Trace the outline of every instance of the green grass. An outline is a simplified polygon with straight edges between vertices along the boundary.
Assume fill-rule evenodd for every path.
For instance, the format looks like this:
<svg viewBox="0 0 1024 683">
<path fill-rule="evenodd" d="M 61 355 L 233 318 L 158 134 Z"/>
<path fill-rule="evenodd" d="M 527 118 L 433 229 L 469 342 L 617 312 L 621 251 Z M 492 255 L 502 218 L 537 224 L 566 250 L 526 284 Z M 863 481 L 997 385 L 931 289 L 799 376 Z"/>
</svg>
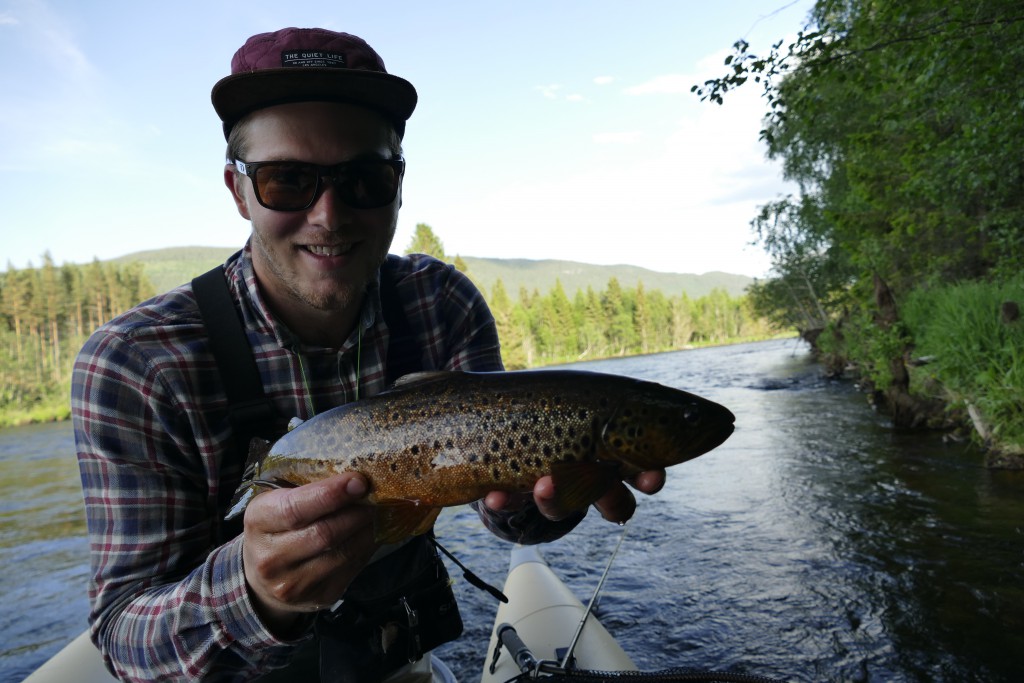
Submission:
<svg viewBox="0 0 1024 683">
<path fill-rule="evenodd" d="M 913 293 L 902 305 L 902 318 L 915 345 L 915 356 L 935 358 L 923 370 L 944 387 L 955 404 L 970 406 L 992 430 L 992 439 L 995 445 L 1013 450 L 1024 449 L 1024 320 L 1004 322 L 999 311 L 1003 301 L 1013 301 L 1024 306 L 1024 276 L 995 283 L 975 282 L 922 289 Z"/>
<path fill-rule="evenodd" d="M 38 423 L 62 421 L 70 418 L 70 404 L 65 392 L 59 396 L 47 397 L 29 406 L 7 406 L 0 410 L 0 429 Z"/>
</svg>

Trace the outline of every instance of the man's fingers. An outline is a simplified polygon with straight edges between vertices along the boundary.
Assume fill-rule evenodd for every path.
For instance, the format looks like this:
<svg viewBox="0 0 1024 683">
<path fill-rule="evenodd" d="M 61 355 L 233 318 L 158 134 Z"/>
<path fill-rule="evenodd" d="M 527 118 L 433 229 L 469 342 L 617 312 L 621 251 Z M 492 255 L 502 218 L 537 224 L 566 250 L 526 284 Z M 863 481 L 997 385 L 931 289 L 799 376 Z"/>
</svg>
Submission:
<svg viewBox="0 0 1024 683">
<path fill-rule="evenodd" d="M 632 492 L 621 482 L 611 488 L 607 493 L 594 503 L 604 519 L 617 523 L 624 523 L 632 517 L 636 508 L 636 501 Z"/>
<path fill-rule="evenodd" d="M 256 496 L 250 503 L 246 513 L 248 518 L 251 508 L 256 508 L 262 530 L 267 533 L 280 532 L 308 527 L 317 520 L 340 508 L 356 503 L 365 496 L 367 485 L 365 479 L 357 473 L 345 473 L 293 489 L 279 489 Z"/>
<path fill-rule="evenodd" d="M 635 476 L 630 482 L 633 487 L 642 492 L 649 495 L 657 493 L 663 488 L 666 480 L 666 471 L 663 469 L 642 472 Z"/>
</svg>

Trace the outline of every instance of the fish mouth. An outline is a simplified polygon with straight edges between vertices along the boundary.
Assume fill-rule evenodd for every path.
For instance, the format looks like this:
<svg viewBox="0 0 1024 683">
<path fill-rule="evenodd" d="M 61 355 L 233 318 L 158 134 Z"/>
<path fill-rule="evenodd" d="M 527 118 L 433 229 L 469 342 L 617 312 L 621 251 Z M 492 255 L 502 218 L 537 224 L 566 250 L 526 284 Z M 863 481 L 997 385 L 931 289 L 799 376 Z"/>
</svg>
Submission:
<svg viewBox="0 0 1024 683">
<path fill-rule="evenodd" d="M 706 446 L 708 451 L 718 447 L 728 439 L 734 432 L 736 427 L 735 422 L 735 415 L 728 409 L 721 405 L 717 405 L 717 409 L 712 417 L 711 423 L 718 427 L 710 433 Z"/>
</svg>

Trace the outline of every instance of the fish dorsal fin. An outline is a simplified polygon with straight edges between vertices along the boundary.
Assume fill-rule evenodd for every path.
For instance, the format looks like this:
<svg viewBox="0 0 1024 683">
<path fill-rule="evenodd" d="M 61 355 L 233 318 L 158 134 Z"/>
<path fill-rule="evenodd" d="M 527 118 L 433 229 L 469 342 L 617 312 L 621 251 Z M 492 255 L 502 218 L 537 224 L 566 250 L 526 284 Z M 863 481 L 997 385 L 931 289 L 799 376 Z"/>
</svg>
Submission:
<svg viewBox="0 0 1024 683">
<path fill-rule="evenodd" d="M 397 379 L 393 384 L 393 388 L 406 388 L 413 386 L 441 380 L 452 376 L 456 372 L 441 370 L 435 370 L 431 371 L 424 371 L 407 374 Z"/>
</svg>

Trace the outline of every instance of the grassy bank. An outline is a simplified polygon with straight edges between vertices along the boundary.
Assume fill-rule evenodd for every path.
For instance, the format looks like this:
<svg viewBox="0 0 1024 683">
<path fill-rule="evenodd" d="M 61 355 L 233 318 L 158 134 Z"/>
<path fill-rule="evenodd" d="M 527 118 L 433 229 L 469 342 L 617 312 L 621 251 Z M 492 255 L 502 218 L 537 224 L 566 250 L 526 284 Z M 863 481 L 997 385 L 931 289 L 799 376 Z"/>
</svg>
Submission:
<svg viewBox="0 0 1024 683">
<path fill-rule="evenodd" d="M 926 362 L 915 370 L 915 384 L 923 391 L 940 391 L 951 407 L 967 414 L 980 441 L 998 451 L 1011 455 L 1024 455 L 1024 322 L 1020 315 L 1020 307 L 1024 302 L 1024 276 L 1005 282 L 972 282 L 917 290 L 903 303 L 901 316 L 913 346 L 915 356 Z"/>
<path fill-rule="evenodd" d="M 918 427 L 959 426 L 989 452 L 991 466 L 1024 468 L 1024 323 L 1019 310 L 1024 301 L 1024 276 L 996 282 L 978 281 L 917 287 L 896 304 L 899 318 L 888 324 L 879 324 L 880 312 L 862 308 L 826 326 L 816 345 L 824 364 L 836 372 L 845 367 L 852 367 L 864 389 L 870 391 L 878 406 L 890 412 L 900 408 L 913 413 Z M 903 402 L 894 407 L 893 394 Z"/>
<path fill-rule="evenodd" d="M 59 396 L 50 396 L 34 403 L 30 406 L 9 406 L 0 411 L 0 429 L 4 428 L 22 426 L 29 424 L 62 421 L 70 418 L 70 407 L 67 394 Z"/>
</svg>

